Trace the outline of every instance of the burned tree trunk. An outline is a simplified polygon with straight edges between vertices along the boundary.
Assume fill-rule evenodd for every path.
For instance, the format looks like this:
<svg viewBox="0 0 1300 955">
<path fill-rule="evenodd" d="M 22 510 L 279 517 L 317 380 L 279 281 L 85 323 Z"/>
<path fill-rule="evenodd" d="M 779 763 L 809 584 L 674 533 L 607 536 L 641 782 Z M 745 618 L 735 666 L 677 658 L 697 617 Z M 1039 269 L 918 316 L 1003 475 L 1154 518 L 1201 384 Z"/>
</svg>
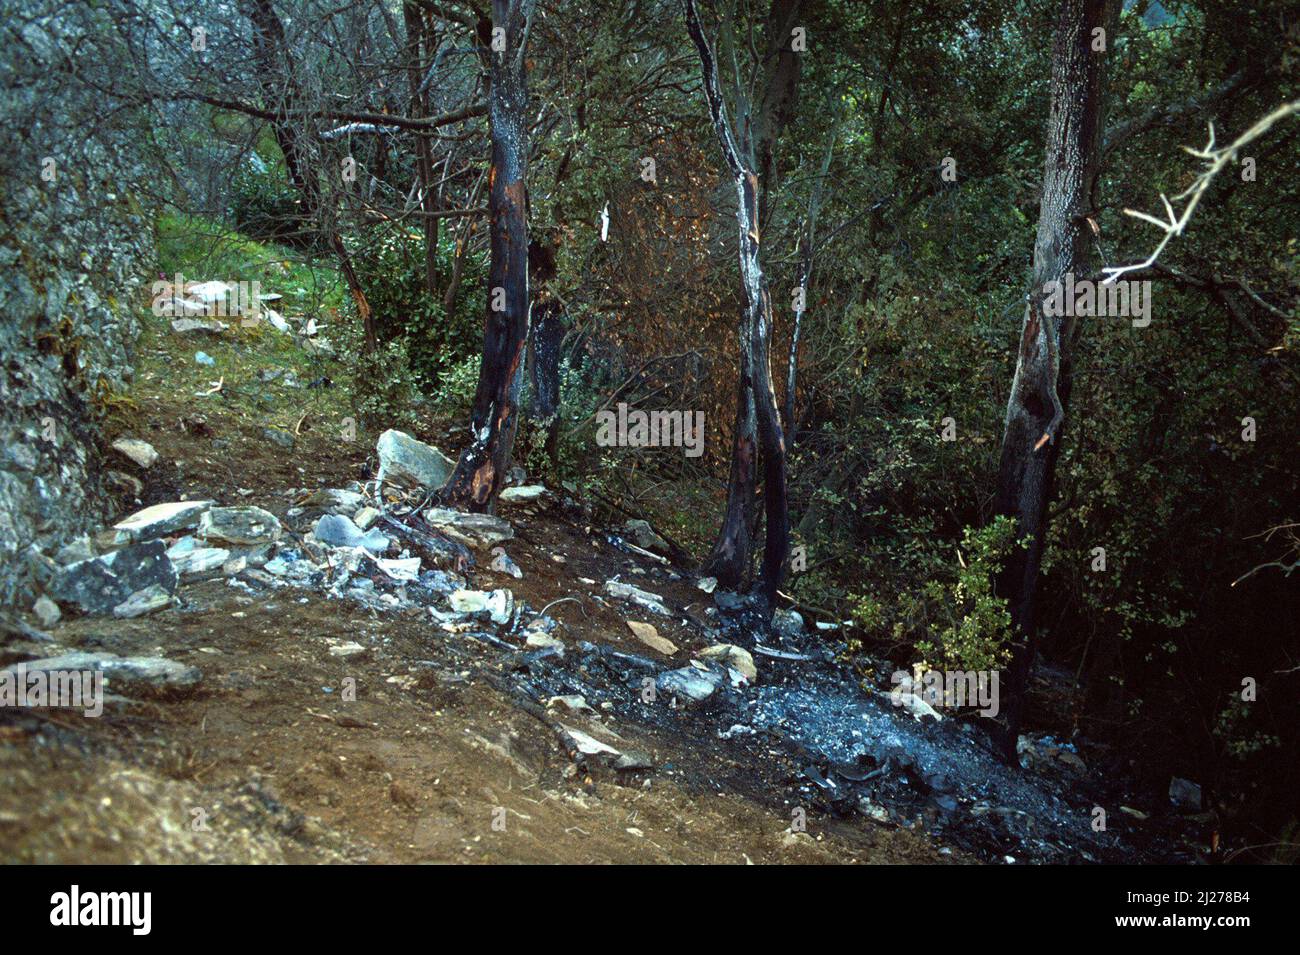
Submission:
<svg viewBox="0 0 1300 955">
<path fill-rule="evenodd" d="M 740 155 L 721 93 L 716 60 L 700 23 L 694 0 L 684 0 L 687 26 L 701 59 L 703 87 L 724 157 L 736 186 L 740 269 L 745 302 L 740 324 L 740 385 L 727 514 L 711 564 L 720 581 L 733 584 L 747 569 L 750 541 L 747 521 L 756 473 L 757 451 L 762 451 L 766 535 L 760 591 L 767 613 L 771 612 L 784 571 L 789 542 L 784 438 L 771 376 L 770 349 L 771 302 L 760 258 L 760 183 L 751 166 Z"/>
<path fill-rule="evenodd" d="M 533 0 L 492 0 L 492 21 L 480 20 L 478 30 L 482 53 L 489 69 L 489 108 L 492 156 L 489 175 L 490 251 L 487 312 L 479 379 L 471 411 L 471 439 L 439 495 L 442 502 L 484 512 L 492 507 L 509 467 L 518 420 L 518 407 L 530 318 L 526 176 L 527 162 L 527 92 L 524 50 Z"/>
<path fill-rule="evenodd" d="M 1080 277 L 1090 274 L 1090 216 L 1095 214 L 1093 193 L 1101 155 L 1105 61 L 1116 19 L 1118 0 L 1062 0 L 1055 42 L 1043 190 L 1030 287 L 1004 429 L 996 501 L 996 513 L 1015 518 L 1017 535 L 1027 546 L 1016 548 L 996 582 L 997 594 L 1008 601 L 1012 624 L 1012 658 L 1003 691 L 1004 755 L 1013 760 L 1034 651 L 1038 586 L 1047 526 L 1046 514 L 1058 458 L 1072 378 L 1071 344 L 1075 331 L 1073 318 L 1048 314 L 1048 289 L 1071 273 Z"/>
<path fill-rule="evenodd" d="M 530 377 L 532 389 L 532 403 L 528 411 L 532 432 L 530 437 L 534 447 L 540 445 L 551 468 L 558 473 L 559 461 L 559 420 L 561 351 L 567 330 L 564 306 L 550 286 L 556 274 L 554 240 L 540 241 L 534 239 L 530 244 L 530 283 L 534 294 L 532 320 L 530 330 Z"/>
</svg>

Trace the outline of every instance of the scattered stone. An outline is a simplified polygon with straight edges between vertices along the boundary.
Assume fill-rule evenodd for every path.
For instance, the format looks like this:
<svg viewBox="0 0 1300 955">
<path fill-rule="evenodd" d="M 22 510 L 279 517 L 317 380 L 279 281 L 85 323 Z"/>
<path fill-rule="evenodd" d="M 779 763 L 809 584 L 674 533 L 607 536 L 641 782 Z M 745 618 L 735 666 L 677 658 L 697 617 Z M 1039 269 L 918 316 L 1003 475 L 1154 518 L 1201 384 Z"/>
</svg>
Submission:
<svg viewBox="0 0 1300 955">
<path fill-rule="evenodd" d="M 374 562 L 386 576 L 394 580 L 412 582 L 419 580 L 421 560 L 418 556 L 408 558 L 394 559 L 376 558 Z"/>
<path fill-rule="evenodd" d="M 625 621 L 628 627 L 639 640 L 659 652 L 667 656 L 672 656 L 678 652 L 678 647 L 670 640 L 659 635 L 657 629 L 652 625 L 648 623 L 632 621 Z"/>
<path fill-rule="evenodd" d="M 234 576 L 243 573 L 248 565 L 247 557 L 243 555 L 237 555 L 229 559 L 222 565 L 221 572 L 227 576 Z"/>
<path fill-rule="evenodd" d="M 376 444 L 379 460 L 378 479 L 380 484 L 391 483 L 410 488 L 434 489 L 443 486 L 456 464 L 436 448 L 420 441 L 403 432 L 391 429 L 382 434 Z"/>
<path fill-rule="evenodd" d="M 174 593 L 179 579 L 175 568 L 167 556 L 164 541 L 151 540 L 144 543 L 129 546 L 102 556 L 78 562 L 61 569 L 51 583 L 49 596 L 63 604 L 72 604 L 89 613 L 110 613 L 134 594 L 154 584 L 158 585 L 168 594 Z"/>
<path fill-rule="evenodd" d="M 620 771 L 630 771 L 649 770 L 654 768 L 654 763 L 650 756 L 638 751 L 625 751 L 615 758 L 612 764 L 613 768 Z"/>
<path fill-rule="evenodd" d="M 113 616 L 122 619 L 134 618 L 152 613 L 170 606 L 173 600 L 171 591 L 158 584 L 152 584 L 135 593 L 113 608 Z"/>
<path fill-rule="evenodd" d="M 432 508 L 424 513 L 425 520 L 431 527 L 468 546 L 479 547 L 490 547 L 514 538 L 514 528 L 506 521 L 493 515 L 465 513 L 444 508 Z"/>
<path fill-rule="evenodd" d="M 49 628 L 58 623 L 62 615 L 56 603 L 47 596 L 43 595 L 34 602 L 33 612 L 43 627 Z"/>
<path fill-rule="evenodd" d="M 1202 807 L 1202 789 L 1198 783 L 1179 777 L 1172 777 L 1169 787 L 1169 798 L 1174 807 L 1181 811 L 1188 812 L 1199 812 Z"/>
<path fill-rule="evenodd" d="M 142 468 L 148 469 L 158 460 L 159 454 L 149 443 L 139 439 L 127 438 L 119 438 L 112 443 L 111 447 L 129 459 Z"/>
<path fill-rule="evenodd" d="M 539 630 L 528 631 L 525 635 L 525 646 L 531 649 L 563 648 L 564 644 L 561 640 L 551 635 Z"/>
<path fill-rule="evenodd" d="M 357 512 L 364 500 L 363 495 L 356 491 L 341 489 L 318 489 L 298 503 L 305 510 L 329 514 L 349 516 Z M 377 518 L 379 512 L 375 511 Z"/>
<path fill-rule="evenodd" d="M 630 600 L 646 609 L 664 616 L 672 616 L 659 596 L 631 585 L 614 580 L 608 580 L 604 586 L 606 592 L 611 596 Z"/>
<path fill-rule="evenodd" d="M 286 450 L 293 450 L 296 443 L 296 438 L 294 434 L 280 429 L 268 427 L 262 430 L 263 436 L 273 443 Z"/>
<path fill-rule="evenodd" d="M 740 672 L 750 683 L 757 682 L 757 668 L 752 654 L 743 648 L 732 644 L 716 644 L 696 652 L 696 656 L 702 659 L 715 661 Z"/>
<path fill-rule="evenodd" d="M 509 621 L 514 611 L 514 600 L 512 592 L 506 589 L 498 589 L 490 592 L 469 590 L 457 590 L 448 595 L 449 606 L 456 612 L 466 614 L 478 614 L 487 613 L 494 623 L 503 624 Z"/>
<path fill-rule="evenodd" d="M 931 717 L 936 721 L 943 721 L 943 716 L 921 697 L 909 692 L 904 692 L 899 688 L 889 694 L 891 703 L 909 712 L 915 719 L 920 720 L 926 717 Z"/>
<path fill-rule="evenodd" d="M 26 673 L 62 671 L 103 671 L 107 687 L 126 694 L 173 695 L 193 691 L 202 681 L 201 671 L 197 668 L 159 657 L 123 657 L 109 653 L 78 651 L 58 656 L 25 662 Z"/>
<path fill-rule="evenodd" d="M 697 588 L 707 594 L 712 594 L 717 587 L 718 581 L 716 577 L 705 577 L 698 580 L 696 584 Z"/>
<path fill-rule="evenodd" d="M 55 562 L 61 566 L 96 557 L 98 553 L 89 535 L 83 534 L 67 543 L 56 552 Z"/>
<path fill-rule="evenodd" d="M 502 547 L 492 549 L 495 556 L 488 569 L 501 573 L 508 574 L 517 579 L 522 579 L 524 575 L 522 571 L 518 566 L 508 555 Z"/>
<path fill-rule="evenodd" d="M 180 553 L 175 553 L 178 547 L 174 546 L 167 554 L 180 575 L 182 581 L 195 581 L 213 575 L 222 568 L 230 558 L 230 551 L 223 548 L 209 548 L 191 547 Z"/>
<path fill-rule="evenodd" d="M 258 545 L 279 540 L 282 534 L 280 522 L 273 514 L 257 506 L 214 507 L 205 513 L 200 525 L 199 534 L 207 540 L 217 540 L 239 545 Z"/>
<path fill-rule="evenodd" d="M 498 496 L 498 500 L 503 503 L 518 503 L 535 501 L 546 494 L 546 488 L 541 485 L 522 485 L 503 489 Z"/>
<path fill-rule="evenodd" d="M 327 639 L 329 656 L 346 660 L 356 659 L 366 655 L 369 650 L 364 646 L 356 642 L 336 639 Z"/>
<path fill-rule="evenodd" d="M 860 797 L 858 804 L 858 808 L 861 813 L 871 819 L 879 823 L 888 823 L 890 820 L 889 811 L 883 807 L 872 802 L 865 797 Z"/>
<path fill-rule="evenodd" d="M 203 334 L 221 334 L 228 328 L 227 324 L 216 319 L 178 318 L 171 322 L 172 331 L 178 334 L 198 333 Z M 204 355 L 203 351 L 196 354 L 196 361 L 199 355 Z M 202 365 L 208 363 L 200 361 Z"/>
<path fill-rule="evenodd" d="M 621 755 L 620 751 L 610 746 L 582 731 L 563 724 L 559 724 L 560 729 L 567 735 L 574 749 L 583 755 L 593 756 L 606 755 L 617 757 Z"/>
<path fill-rule="evenodd" d="M 313 534 L 319 542 L 336 547 L 361 547 L 374 554 L 380 554 L 387 551 L 390 543 L 388 538 L 377 530 L 364 532 L 348 517 L 336 514 L 326 514 L 318 520 L 313 530 Z"/>
<path fill-rule="evenodd" d="M 785 849 L 791 849 L 801 847 L 813 847 L 815 843 L 811 836 L 806 832 L 797 832 L 787 829 L 782 832 L 781 847 Z"/>
<path fill-rule="evenodd" d="M 666 541 L 656 533 L 648 522 L 640 519 L 627 521 L 623 526 L 624 531 L 638 547 L 648 550 L 663 553 L 668 553 L 670 549 Z"/>
<path fill-rule="evenodd" d="M 364 506 L 355 512 L 352 518 L 353 522 L 360 530 L 365 531 L 369 530 L 381 516 L 380 512 L 376 508 L 369 506 Z"/>
<path fill-rule="evenodd" d="M 204 515 L 211 507 L 212 501 L 185 501 L 159 504 L 144 508 L 114 525 L 116 543 L 144 541 L 199 527 Z"/>
<path fill-rule="evenodd" d="M 582 695 L 559 695 L 550 697 L 546 702 L 546 708 L 550 709 L 562 706 L 567 710 L 574 713 L 583 712 L 595 712 Z"/>
<path fill-rule="evenodd" d="M 201 365 L 208 366 L 215 366 L 215 359 L 214 359 L 203 351 L 197 351 L 195 354 L 195 362 Z"/>
<path fill-rule="evenodd" d="M 660 691 L 680 698 L 684 697 L 695 702 L 703 701 L 712 695 L 723 683 L 723 675 L 713 670 L 702 670 L 694 666 L 687 666 L 682 668 L 661 673 L 655 682 Z"/>
</svg>

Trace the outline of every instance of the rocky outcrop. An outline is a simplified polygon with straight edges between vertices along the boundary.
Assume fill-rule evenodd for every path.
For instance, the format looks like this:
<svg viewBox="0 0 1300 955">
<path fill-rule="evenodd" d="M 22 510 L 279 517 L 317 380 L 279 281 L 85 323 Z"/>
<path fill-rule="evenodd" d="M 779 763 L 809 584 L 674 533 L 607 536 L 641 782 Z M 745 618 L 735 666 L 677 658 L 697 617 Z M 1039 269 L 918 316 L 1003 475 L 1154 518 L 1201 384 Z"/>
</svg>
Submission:
<svg viewBox="0 0 1300 955">
<path fill-rule="evenodd" d="M 4 367 L 0 376 L 0 602 L 30 605 L 33 598 L 34 549 L 47 551 L 104 520 L 99 415 L 107 398 L 120 391 L 131 376 L 131 346 L 138 330 L 133 310 L 142 301 L 141 286 L 152 276 L 152 223 L 132 191 L 138 168 L 128 131 L 96 118 L 94 103 L 69 94 L 53 104 L 43 94 L 51 65 L 67 61 L 78 40 L 73 21 L 34 23 L 24 36 L 29 45 L 11 68 L 23 72 L 26 82 L 11 81 L 0 104 L 0 127 L 24 130 L 24 135 L 7 137 L 0 158 L 5 185 L 0 205 L 0 350 Z"/>
</svg>

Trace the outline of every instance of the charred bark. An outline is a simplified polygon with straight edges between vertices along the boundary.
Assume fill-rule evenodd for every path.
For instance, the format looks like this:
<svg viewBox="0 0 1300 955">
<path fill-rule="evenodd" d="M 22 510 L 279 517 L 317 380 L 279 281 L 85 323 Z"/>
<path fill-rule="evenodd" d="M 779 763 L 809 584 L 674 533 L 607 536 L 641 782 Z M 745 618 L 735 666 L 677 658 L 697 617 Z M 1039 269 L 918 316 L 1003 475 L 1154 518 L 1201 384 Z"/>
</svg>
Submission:
<svg viewBox="0 0 1300 955">
<path fill-rule="evenodd" d="M 563 304 L 551 293 L 550 284 L 556 275 L 555 250 L 552 241 L 533 241 L 530 245 L 530 283 L 534 289 L 532 321 L 529 334 L 531 359 L 529 366 L 532 389 L 532 402 L 528 415 L 532 428 L 532 441 L 541 445 L 551 468 L 558 471 L 560 376 L 561 352 L 567 329 Z"/>
<path fill-rule="evenodd" d="M 438 496 L 444 503 L 482 512 L 491 509 L 509 468 L 518 420 L 518 408 L 530 318 L 526 174 L 528 147 L 526 66 L 524 56 L 532 0 L 493 0 L 491 21 L 480 19 L 478 29 L 482 55 L 488 64 L 491 159 L 489 177 L 490 249 L 487 309 L 480 374 L 471 411 L 471 439 Z"/>
<path fill-rule="evenodd" d="M 1094 30 L 1105 29 L 1108 51 L 1116 21 L 1117 0 L 1062 0 L 1055 42 L 1043 190 L 1030 287 L 1018 350 L 1017 364 L 1006 414 L 995 505 L 997 513 L 1016 519 L 1017 536 L 1027 546 L 1016 548 L 995 583 L 998 595 L 1007 599 L 1012 623 L 1012 657 L 1003 688 L 1004 733 L 1001 743 L 1005 757 L 1013 761 L 1035 647 L 1038 587 L 1047 527 L 1046 515 L 1059 455 L 1072 378 L 1071 343 L 1075 333 L 1074 318 L 1047 314 L 1048 287 L 1068 275 L 1088 276 L 1091 239 L 1088 217 L 1094 214 L 1093 194 L 1101 157 L 1106 52 L 1094 50 Z"/>
<path fill-rule="evenodd" d="M 701 25 L 694 0 L 684 0 L 687 27 L 701 59 L 704 92 L 725 160 L 736 186 L 739 259 L 744 303 L 740 324 L 740 382 L 728 504 L 722 531 L 709 565 L 723 585 L 734 586 L 748 569 L 750 551 L 749 524 L 759 452 L 763 467 L 766 534 L 761 578 L 757 591 L 770 614 L 784 573 L 789 547 L 785 442 L 772 381 L 770 357 L 771 303 L 760 255 L 760 184 L 757 174 L 739 152 L 722 96 L 715 57 Z"/>
</svg>

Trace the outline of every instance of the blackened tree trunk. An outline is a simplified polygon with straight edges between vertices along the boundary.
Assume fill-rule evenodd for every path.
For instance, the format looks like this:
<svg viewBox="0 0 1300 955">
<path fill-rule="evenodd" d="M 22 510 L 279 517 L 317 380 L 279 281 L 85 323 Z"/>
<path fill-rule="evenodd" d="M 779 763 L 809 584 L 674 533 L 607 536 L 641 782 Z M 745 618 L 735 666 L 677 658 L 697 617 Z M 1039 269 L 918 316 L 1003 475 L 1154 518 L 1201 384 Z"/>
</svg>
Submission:
<svg viewBox="0 0 1300 955">
<path fill-rule="evenodd" d="M 761 582 L 757 590 L 770 614 L 783 576 L 789 547 L 785 444 L 771 375 L 770 348 L 771 302 L 760 258 L 760 182 L 751 165 L 740 155 L 723 100 L 714 53 L 704 33 L 694 0 L 684 0 L 687 26 L 701 59 L 704 92 L 725 160 L 736 186 L 740 271 L 745 302 L 740 324 L 740 392 L 727 515 L 711 565 L 724 584 L 738 580 L 746 571 L 749 558 L 749 526 L 746 522 L 755 479 L 758 450 L 762 453 L 766 533 Z"/>
<path fill-rule="evenodd" d="M 533 291 L 533 308 L 530 332 L 530 371 L 532 390 L 532 403 L 527 413 L 532 426 L 531 439 L 534 446 L 540 444 L 551 469 L 558 474 L 559 462 L 559 418 L 561 353 L 567 330 L 566 314 L 563 304 L 555 295 L 552 284 L 556 274 L 556 240 L 552 235 L 540 240 L 535 237 L 530 243 L 530 285 Z"/>
<path fill-rule="evenodd" d="M 1072 377 L 1071 342 L 1075 332 L 1073 317 L 1047 315 L 1048 286 L 1071 273 L 1080 278 L 1090 275 L 1091 215 L 1095 215 L 1094 192 L 1101 154 L 1105 65 L 1117 20 L 1118 0 L 1062 0 L 1055 42 L 1043 190 L 1030 289 L 1005 423 L 996 500 L 996 512 L 1016 519 L 1017 537 L 1027 544 L 1016 549 L 996 582 L 997 593 L 1008 601 L 1012 621 L 1013 655 L 1003 687 L 1004 755 L 1013 760 L 1035 648 L 1038 586 L 1047 526 L 1046 515 L 1060 448 Z M 1099 28 L 1105 31 L 1105 50 L 1097 50 Z"/>
<path fill-rule="evenodd" d="M 480 512 L 491 508 L 508 472 L 518 420 L 518 407 L 530 319 L 526 175 L 528 150 L 526 66 L 524 52 L 533 0 L 492 0 L 492 21 L 480 20 L 478 33 L 483 55 L 488 67 L 491 162 L 489 173 L 490 258 L 484 342 L 479 379 L 471 411 L 471 439 L 439 496 L 442 502 Z"/>
</svg>

